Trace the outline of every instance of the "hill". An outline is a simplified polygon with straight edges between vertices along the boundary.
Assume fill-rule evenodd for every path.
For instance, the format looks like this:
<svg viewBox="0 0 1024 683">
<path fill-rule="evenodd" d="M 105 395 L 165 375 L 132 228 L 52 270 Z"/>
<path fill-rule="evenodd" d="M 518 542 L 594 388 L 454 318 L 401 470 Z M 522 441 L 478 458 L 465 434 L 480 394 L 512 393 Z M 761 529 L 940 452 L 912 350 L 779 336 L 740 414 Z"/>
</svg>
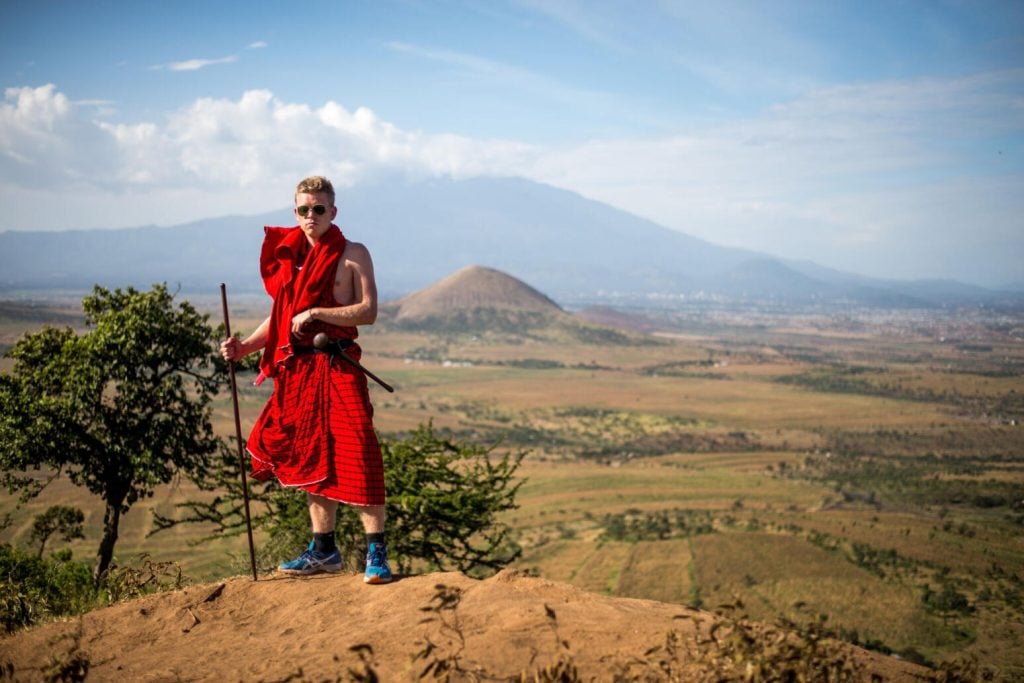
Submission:
<svg viewBox="0 0 1024 683">
<path fill-rule="evenodd" d="M 571 340 L 587 343 L 613 343 L 625 345 L 649 344 L 654 342 L 641 335 L 620 331 L 578 315 L 569 314 L 543 293 L 518 279 L 495 269 L 479 266 L 468 266 L 427 287 L 391 302 L 380 305 L 380 327 L 392 326 L 405 330 L 448 333 L 471 333 L 482 337 L 507 336 L 529 336 L 535 339 L 545 338 L 550 341 Z"/>
<path fill-rule="evenodd" d="M 146 597 L 89 613 L 77 620 L 51 623 L 0 640 L 0 661 L 15 680 L 42 680 L 73 661 L 89 662 L 88 680 L 302 681 L 363 680 L 370 669 L 383 681 L 418 680 L 428 668 L 439 677 L 450 666 L 453 680 L 518 680 L 520 673 L 549 673 L 547 680 L 574 680 L 554 675 L 575 669 L 583 680 L 667 680 L 670 672 L 685 680 L 703 680 L 701 673 L 713 670 L 745 672 L 749 665 L 803 667 L 814 661 L 846 664 L 859 670 L 853 680 L 861 680 L 912 681 L 925 669 L 846 644 L 818 644 L 816 661 L 805 648 L 803 662 L 784 660 L 785 642 L 799 643 L 794 633 L 787 642 L 772 628 L 750 625 L 742 630 L 753 638 L 744 642 L 723 618 L 676 605 L 636 599 L 606 597 L 508 570 L 482 582 L 454 572 L 404 577 L 389 586 L 367 587 L 357 575 L 325 575 L 303 578 L 266 577 L 257 582 L 239 578 Z M 696 638 L 706 639 L 713 628 L 723 646 L 696 645 Z M 823 680 L 812 673 L 806 680 Z"/>
<path fill-rule="evenodd" d="M 528 311 L 556 315 L 562 312 L 561 308 L 548 297 L 520 280 L 494 269 L 478 266 L 467 266 L 427 288 L 403 297 L 396 302 L 395 319 L 399 321 L 423 320 L 433 317 L 445 318 L 467 311 L 479 309 L 495 309 L 513 311 Z"/>
<path fill-rule="evenodd" d="M 529 282 L 564 303 L 583 304 L 613 300 L 643 302 L 650 293 L 668 293 L 696 300 L 917 307 L 943 305 L 1020 303 L 1021 292 L 998 292 L 947 281 L 905 282 L 865 278 L 802 262 L 790 262 L 747 250 L 715 245 L 565 190 L 517 178 L 413 181 L 393 178 L 338 191 L 339 224 L 349 238 L 365 243 L 373 255 L 382 297 L 397 298 L 471 264 L 484 264 Z M 257 265 L 263 225 L 294 225 L 290 209 L 258 215 L 218 217 L 177 226 L 54 232 L 0 232 L 0 290 L 41 288 L 88 289 L 93 285 L 146 287 L 161 281 L 188 292 L 216 292 L 218 283 L 226 282 L 232 292 L 261 292 Z"/>
</svg>

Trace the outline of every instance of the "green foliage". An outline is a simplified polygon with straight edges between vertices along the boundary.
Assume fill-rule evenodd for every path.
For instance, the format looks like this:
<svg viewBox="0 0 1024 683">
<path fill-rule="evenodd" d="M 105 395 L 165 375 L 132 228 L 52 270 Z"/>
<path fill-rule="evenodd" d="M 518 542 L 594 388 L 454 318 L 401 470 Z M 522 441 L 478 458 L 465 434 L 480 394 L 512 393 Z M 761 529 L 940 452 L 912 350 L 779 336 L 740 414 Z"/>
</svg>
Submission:
<svg viewBox="0 0 1024 683">
<path fill-rule="evenodd" d="M 469 309 L 461 309 L 444 315 L 433 315 L 419 319 L 405 319 L 392 323 L 399 329 L 424 332 L 491 333 L 497 332 L 510 333 L 523 333 L 552 326 L 556 320 L 556 315 L 550 312 L 533 311 L 522 309 L 502 309 L 490 307 L 478 307 Z"/>
<path fill-rule="evenodd" d="M 431 424 L 425 424 L 403 440 L 381 442 L 388 497 L 386 507 L 389 558 L 398 570 L 406 572 L 421 564 L 431 569 L 477 572 L 497 570 L 517 558 L 522 551 L 511 538 L 509 526 L 497 519 L 500 513 L 517 508 L 515 498 L 520 484 L 512 479 L 525 453 L 495 455 L 492 448 L 454 442 L 436 434 Z M 291 556 L 310 539 L 310 524 L 304 492 L 282 488 L 275 482 L 253 482 L 250 493 L 253 527 L 263 529 L 270 538 L 260 550 L 261 564 L 265 568 Z M 185 522 L 212 523 L 214 536 L 243 533 L 245 526 L 238 456 L 226 448 L 221 451 L 217 464 L 195 481 L 201 489 L 218 492 L 212 500 L 188 501 L 178 506 L 185 514 L 176 519 L 157 516 L 157 531 Z M 340 506 L 336 528 L 345 564 L 361 570 L 366 547 L 364 532 L 356 514 L 348 506 Z"/>
<path fill-rule="evenodd" d="M 878 492 L 882 499 L 867 501 L 875 504 L 889 500 L 926 505 L 970 507 L 981 509 L 1005 508 L 1011 510 L 1024 499 L 1024 486 L 1018 481 L 979 476 L 996 468 L 1015 469 L 1020 458 L 1018 451 L 1019 434 L 1013 429 L 997 427 L 981 430 L 953 429 L 910 431 L 877 429 L 868 431 L 834 430 L 827 432 L 822 450 L 829 454 L 809 456 L 799 471 L 790 471 L 791 475 L 835 484 L 846 495 L 852 490 Z"/>
<path fill-rule="evenodd" d="M 75 614 L 85 611 L 95 604 L 98 592 L 86 563 L 72 560 L 69 552 L 56 553 L 52 558 L 40 558 L 6 544 L 0 546 L 0 625 L 6 633 L 32 624 L 45 617 Z"/>
<path fill-rule="evenodd" d="M 387 506 L 389 549 L 400 571 L 409 571 L 414 561 L 423 560 L 433 569 L 456 570 L 467 572 L 480 569 L 497 570 L 518 557 L 521 551 L 509 535 L 510 529 L 496 518 L 501 513 L 516 508 L 515 496 L 520 484 L 512 481 L 524 453 L 491 456 L 491 449 L 476 445 L 458 444 L 435 435 L 431 424 L 421 426 L 405 440 L 382 443 L 388 501 Z"/>
<path fill-rule="evenodd" d="M 941 588 L 937 592 L 927 585 L 923 588 L 922 602 L 929 611 L 942 614 L 969 614 L 975 610 L 970 604 L 968 598 L 947 581 L 943 581 Z"/>
<path fill-rule="evenodd" d="M 143 555 L 135 565 L 111 566 L 98 583 L 94 582 L 88 562 L 73 560 L 70 550 L 62 550 L 45 558 L 39 557 L 4 543 L 0 548 L 0 628 L 7 633 L 37 623 L 43 619 L 80 614 L 98 607 L 162 590 L 179 588 L 185 583 L 178 564 L 170 562 L 155 562 Z"/>
<path fill-rule="evenodd" d="M 140 499 L 152 495 L 155 486 L 169 482 L 177 472 L 201 471 L 218 442 L 210 423 L 210 402 L 223 378 L 215 359 L 213 330 L 187 301 L 175 306 L 173 296 L 163 284 L 146 291 L 95 288 L 82 302 L 88 331 L 80 335 L 71 329 L 46 328 L 22 338 L 8 354 L 15 362 L 11 372 L 0 377 L 0 479 L 11 491 L 20 490 L 24 499 L 38 494 L 43 486 L 28 471 L 46 469 L 60 473 L 105 501 L 104 530 L 93 573 L 98 577 L 107 569 L 112 558 L 120 516 Z"/>
<path fill-rule="evenodd" d="M 42 514 L 35 517 L 30 538 L 39 543 L 38 557 L 42 558 L 47 540 L 55 533 L 59 533 L 64 541 L 68 542 L 72 540 L 84 538 L 83 526 L 84 520 L 84 513 L 77 507 L 59 505 L 50 507 Z"/>
<path fill-rule="evenodd" d="M 841 362 L 826 366 L 816 367 L 807 372 L 782 376 L 775 380 L 781 383 L 805 387 L 813 391 L 828 393 L 842 393 L 891 398 L 905 400 L 949 404 L 978 415 L 986 414 L 999 415 L 1009 418 L 1020 418 L 1024 413 L 1024 396 L 1014 391 L 996 396 L 985 396 L 959 392 L 955 389 L 939 390 L 926 387 L 905 385 L 888 373 L 884 367 L 853 366 Z M 987 376 L 1018 376 L 1013 369 L 988 373 Z"/>
<path fill-rule="evenodd" d="M 704 510 L 674 509 L 643 512 L 636 510 L 629 510 L 620 514 L 607 514 L 602 521 L 603 531 L 600 538 L 606 540 L 633 542 L 687 537 L 714 532 L 714 520 L 710 511 Z"/>
</svg>

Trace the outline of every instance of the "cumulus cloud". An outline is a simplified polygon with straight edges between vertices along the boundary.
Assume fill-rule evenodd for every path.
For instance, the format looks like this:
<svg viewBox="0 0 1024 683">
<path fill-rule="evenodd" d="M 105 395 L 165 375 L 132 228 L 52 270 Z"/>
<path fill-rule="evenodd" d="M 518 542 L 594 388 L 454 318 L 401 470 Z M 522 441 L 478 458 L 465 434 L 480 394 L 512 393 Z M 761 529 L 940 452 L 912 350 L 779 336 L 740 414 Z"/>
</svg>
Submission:
<svg viewBox="0 0 1024 683">
<path fill-rule="evenodd" d="M 295 178 L 322 172 L 343 187 L 390 169 L 426 176 L 520 175 L 569 189 L 717 243 L 751 248 L 876 275 L 924 276 L 949 271 L 948 262 L 962 255 L 973 264 L 960 275 L 982 281 L 983 259 L 1024 280 L 1024 258 L 1016 236 L 1024 205 L 1020 169 L 977 153 L 992 141 L 1024 132 L 1024 69 L 945 79 L 821 88 L 744 120 L 693 128 L 666 137 L 605 139 L 549 148 L 517 142 L 401 129 L 365 107 L 349 108 L 334 100 L 315 105 L 283 101 L 267 90 L 250 90 L 237 99 L 202 98 L 157 121 L 117 123 L 94 119 L 96 109 L 72 102 L 53 85 L 8 89 L 0 109 L 0 198 L 7 207 L 0 228 L 49 228 L 174 223 L 228 213 L 253 213 L 283 206 Z M 60 193 L 62 210 L 43 217 L 20 213 L 23 202 L 12 199 L 41 185 Z M 122 208 L 114 220 L 103 210 L 113 202 Z M 917 270 L 893 271 L 896 262 Z"/>
<path fill-rule="evenodd" d="M 0 108 L 0 176 L 5 184 L 28 186 L 46 184 L 56 187 L 89 184 L 93 165 L 108 166 L 116 157 L 116 146 L 96 126 L 81 118 L 82 106 L 71 101 L 52 84 L 37 87 L 9 88 L 5 90 L 3 103 Z"/>
<path fill-rule="evenodd" d="M 202 98 L 156 122 L 114 123 L 90 118 L 90 110 L 76 106 L 52 85 L 37 88 L 10 89 L 0 112 L 0 175 L 6 185 L 29 190 L 48 172 L 51 189 L 62 193 L 62 201 L 93 209 L 96 195 L 146 197 L 148 202 L 129 207 L 117 217 L 117 226 L 153 221 L 153 207 L 159 203 L 160 224 L 229 213 L 271 210 L 287 201 L 287 189 L 301 176 L 322 172 L 343 187 L 390 168 L 421 175 L 447 174 L 459 178 L 509 168 L 532 153 L 532 147 L 511 141 L 476 140 L 456 135 L 433 135 L 401 130 L 363 106 L 352 110 L 332 100 L 320 106 L 285 102 L 265 90 L 246 91 L 239 99 Z M 0 228 L 24 226 L 28 216 L 18 216 L 16 209 Z M 104 223 L 105 219 L 99 216 L 77 222 L 73 227 Z M 33 227 L 70 227 L 66 224 L 42 226 L 33 218 Z M 179 199 L 187 194 L 192 199 L 185 205 Z"/>
</svg>

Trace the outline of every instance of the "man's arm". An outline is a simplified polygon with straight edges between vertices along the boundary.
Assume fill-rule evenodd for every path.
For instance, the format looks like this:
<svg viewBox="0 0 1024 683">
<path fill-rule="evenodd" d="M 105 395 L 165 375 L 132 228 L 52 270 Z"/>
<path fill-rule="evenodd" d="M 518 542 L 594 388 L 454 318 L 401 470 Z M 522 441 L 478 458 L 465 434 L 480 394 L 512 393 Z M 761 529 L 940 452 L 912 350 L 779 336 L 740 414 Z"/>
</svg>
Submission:
<svg viewBox="0 0 1024 683">
<path fill-rule="evenodd" d="M 345 305 L 334 307 L 315 307 L 296 315 L 292 322 L 293 331 L 299 333 L 304 325 L 312 319 L 339 326 L 353 326 L 373 324 L 377 317 L 377 291 L 372 260 L 366 247 L 359 243 L 349 243 L 339 264 L 335 284 L 335 298 L 340 301 L 347 301 Z"/>
</svg>

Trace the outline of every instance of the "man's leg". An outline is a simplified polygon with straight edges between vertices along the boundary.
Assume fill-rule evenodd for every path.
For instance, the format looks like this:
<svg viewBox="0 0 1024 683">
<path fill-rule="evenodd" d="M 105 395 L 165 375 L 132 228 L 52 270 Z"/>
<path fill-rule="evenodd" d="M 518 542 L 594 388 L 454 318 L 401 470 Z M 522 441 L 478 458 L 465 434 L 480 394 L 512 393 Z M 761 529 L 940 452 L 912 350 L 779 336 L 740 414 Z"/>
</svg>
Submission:
<svg viewBox="0 0 1024 683">
<path fill-rule="evenodd" d="M 307 492 L 307 499 L 313 534 L 322 533 L 333 533 L 335 529 L 336 517 L 339 502 L 313 494 Z"/>
<path fill-rule="evenodd" d="M 365 530 L 366 534 L 377 533 L 384 533 L 386 517 L 385 512 L 385 506 L 355 506 Z"/>
<path fill-rule="evenodd" d="M 279 566 L 278 570 L 285 573 L 306 575 L 323 571 L 332 572 L 342 571 L 341 557 L 335 543 L 334 532 L 338 502 L 307 492 L 307 501 L 313 534 L 313 540 L 308 548 L 296 559 Z"/>
<path fill-rule="evenodd" d="M 373 584 L 386 583 L 392 581 L 392 574 L 388 562 L 384 533 L 386 518 L 384 506 L 357 506 L 356 509 L 366 532 L 368 549 L 366 561 L 366 571 L 364 577 L 364 582 Z"/>
</svg>

